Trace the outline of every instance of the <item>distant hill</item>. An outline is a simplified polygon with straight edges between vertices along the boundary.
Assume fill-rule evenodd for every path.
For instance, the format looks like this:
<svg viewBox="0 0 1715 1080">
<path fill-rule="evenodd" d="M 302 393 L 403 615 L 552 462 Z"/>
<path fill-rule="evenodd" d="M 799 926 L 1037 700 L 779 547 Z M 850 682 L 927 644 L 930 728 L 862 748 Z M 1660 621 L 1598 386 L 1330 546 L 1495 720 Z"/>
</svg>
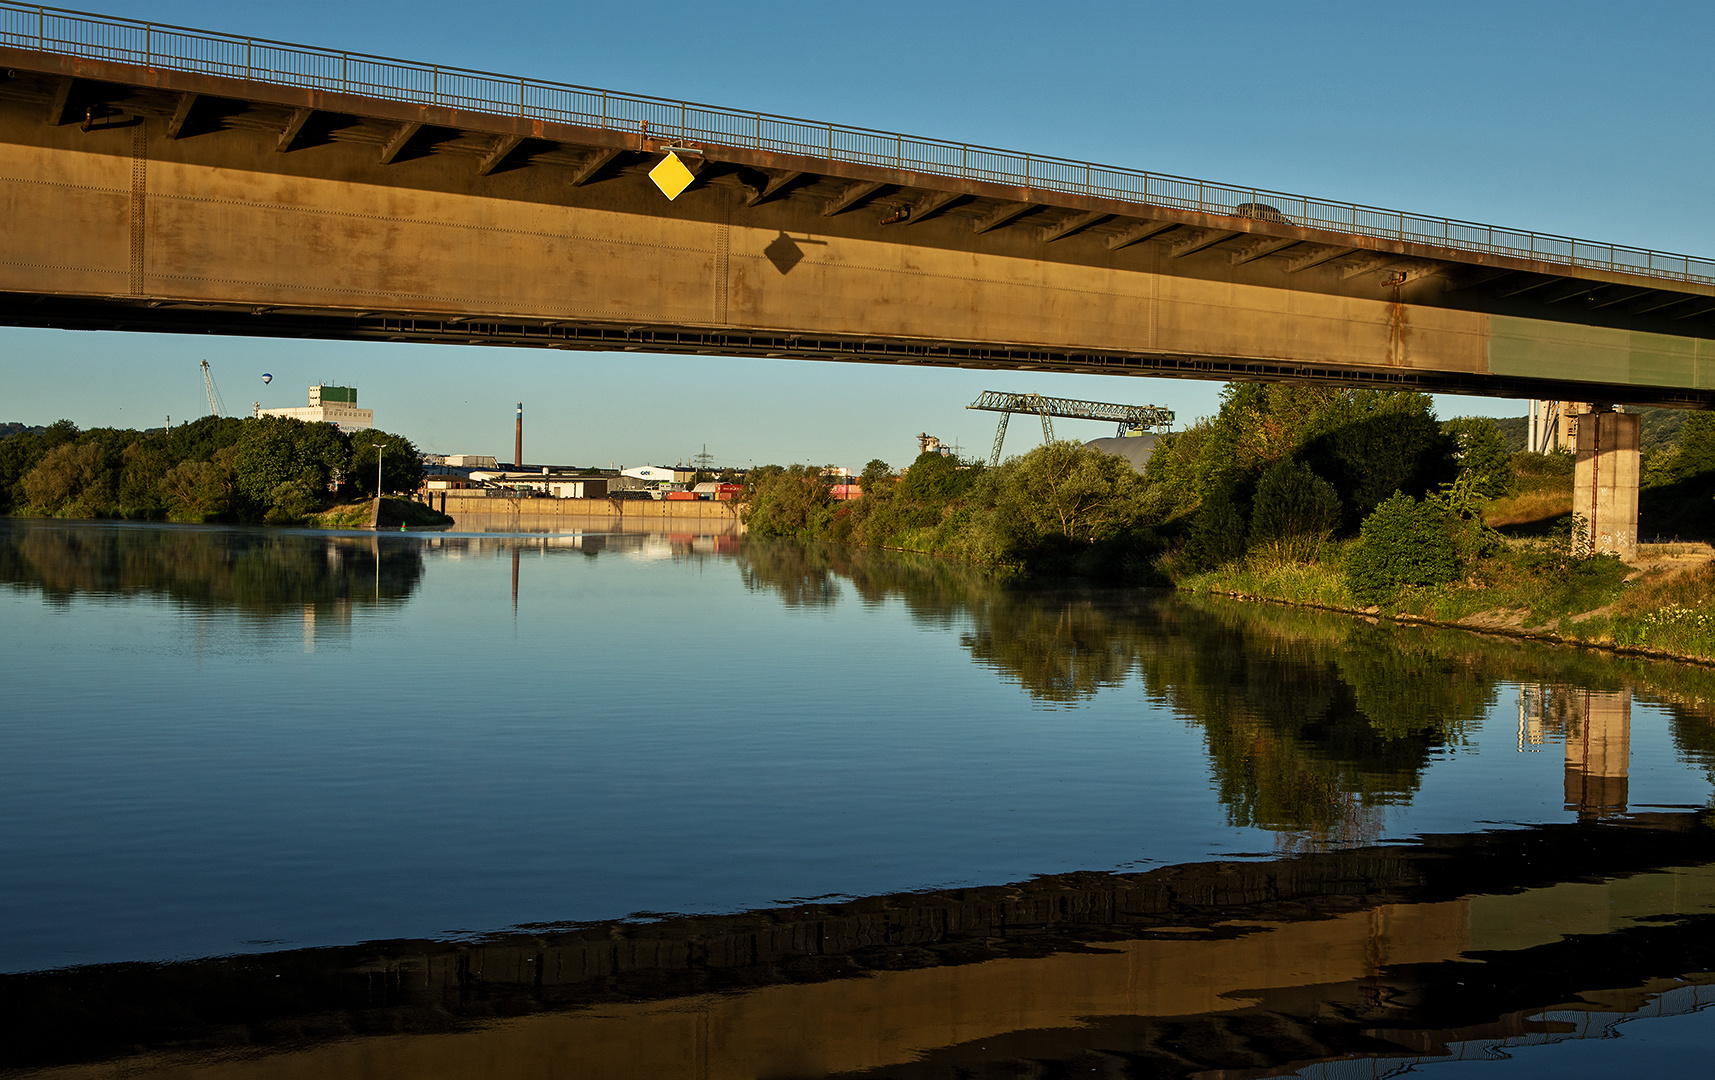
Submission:
<svg viewBox="0 0 1715 1080">
<path fill-rule="evenodd" d="M 1636 410 L 1640 416 L 1640 432 L 1641 448 L 1646 454 L 1678 444 L 1680 429 L 1687 414 L 1685 410 L 1655 408 Z M 1524 450 L 1528 431 L 1528 419 L 1524 417 L 1495 418 L 1493 422 L 1505 441 L 1510 453 Z"/>
</svg>

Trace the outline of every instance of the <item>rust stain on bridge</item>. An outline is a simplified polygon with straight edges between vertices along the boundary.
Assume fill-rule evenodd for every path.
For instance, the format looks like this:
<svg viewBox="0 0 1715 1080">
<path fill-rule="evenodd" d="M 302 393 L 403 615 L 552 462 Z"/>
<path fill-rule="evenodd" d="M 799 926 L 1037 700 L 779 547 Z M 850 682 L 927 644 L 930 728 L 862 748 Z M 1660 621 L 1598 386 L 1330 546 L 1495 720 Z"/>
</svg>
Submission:
<svg viewBox="0 0 1715 1080">
<path fill-rule="evenodd" d="M 19 325 L 520 345 L 1189 377 L 1282 379 L 1449 392 L 1707 406 L 1715 394 L 1715 265 L 1700 260 L 954 144 L 65 13 L 0 3 L 0 190 L 8 252 L 0 267 L 0 322 Z M 670 150 L 689 166 L 691 181 L 671 202 L 647 178 Z"/>
</svg>

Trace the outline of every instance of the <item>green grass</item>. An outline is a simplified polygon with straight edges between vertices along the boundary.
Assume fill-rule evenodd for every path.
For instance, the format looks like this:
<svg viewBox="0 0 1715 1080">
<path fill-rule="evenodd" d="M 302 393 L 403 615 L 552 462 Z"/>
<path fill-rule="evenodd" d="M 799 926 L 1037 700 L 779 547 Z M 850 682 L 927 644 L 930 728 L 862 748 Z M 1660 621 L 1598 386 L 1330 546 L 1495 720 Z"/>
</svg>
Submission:
<svg viewBox="0 0 1715 1080">
<path fill-rule="evenodd" d="M 1206 572 L 1190 576 L 1179 582 L 1179 587 L 1190 591 L 1232 594 L 1328 607 L 1347 608 L 1357 607 L 1339 570 L 1339 554 L 1331 552 L 1318 561 L 1298 562 L 1256 556 Z"/>
<path fill-rule="evenodd" d="M 1462 580 L 1444 585 L 1407 590 L 1377 612 L 1385 616 L 1406 615 L 1487 630 L 1510 623 L 1517 630 L 1550 634 L 1582 644 L 1636 648 L 1681 658 L 1715 662 L 1715 562 L 1676 575 L 1660 569 L 1628 583 L 1632 568 L 1613 556 L 1573 560 L 1547 544 L 1524 542 L 1479 561 Z M 1315 563 L 1294 563 L 1251 557 L 1209 572 L 1179 577 L 1177 587 L 1188 592 L 1230 594 L 1302 605 L 1359 610 L 1338 568 L 1341 548 L 1332 544 Z M 1493 617 L 1473 622 L 1479 614 Z"/>
</svg>

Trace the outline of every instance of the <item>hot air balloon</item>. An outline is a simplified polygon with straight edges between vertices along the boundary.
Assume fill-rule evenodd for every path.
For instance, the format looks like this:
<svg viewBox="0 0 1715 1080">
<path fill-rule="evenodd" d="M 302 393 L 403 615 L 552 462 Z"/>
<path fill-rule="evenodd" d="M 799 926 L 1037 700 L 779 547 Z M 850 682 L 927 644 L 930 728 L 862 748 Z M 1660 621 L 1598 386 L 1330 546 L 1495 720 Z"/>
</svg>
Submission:
<svg viewBox="0 0 1715 1080">
<path fill-rule="evenodd" d="M 262 381 L 265 385 L 271 383 L 273 376 L 269 373 L 263 373 L 262 377 Z"/>
</svg>

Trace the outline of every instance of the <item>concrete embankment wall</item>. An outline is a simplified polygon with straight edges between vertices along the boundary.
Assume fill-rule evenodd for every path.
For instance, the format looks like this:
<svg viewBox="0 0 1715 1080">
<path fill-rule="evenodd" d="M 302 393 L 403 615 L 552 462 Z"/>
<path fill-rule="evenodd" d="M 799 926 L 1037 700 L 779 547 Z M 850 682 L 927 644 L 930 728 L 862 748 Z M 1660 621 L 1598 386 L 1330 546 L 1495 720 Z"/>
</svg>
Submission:
<svg viewBox="0 0 1715 1080">
<path fill-rule="evenodd" d="M 470 531 L 508 531 L 545 532 L 594 530 L 723 533 L 742 531 L 735 503 L 714 501 L 509 498 L 467 495 L 456 491 L 427 493 L 424 502 L 454 518 L 454 528 Z"/>
</svg>

